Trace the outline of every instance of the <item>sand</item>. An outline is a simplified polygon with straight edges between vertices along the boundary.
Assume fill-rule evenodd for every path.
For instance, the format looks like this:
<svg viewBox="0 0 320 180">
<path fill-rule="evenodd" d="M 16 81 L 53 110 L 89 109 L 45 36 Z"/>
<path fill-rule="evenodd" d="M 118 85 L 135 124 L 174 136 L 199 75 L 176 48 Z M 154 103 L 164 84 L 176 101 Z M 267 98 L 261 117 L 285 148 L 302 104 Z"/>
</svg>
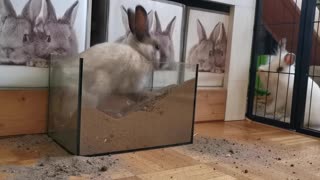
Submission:
<svg viewBox="0 0 320 180">
<path fill-rule="evenodd" d="M 159 146 L 187 143 L 191 141 L 193 122 L 195 80 L 190 80 L 180 85 L 167 87 L 158 92 L 156 96 L 149 97 L 139 103 L 132 106 L 121 116 L 113 116 L 117 110 L 112 110 L 113 113 L 105 113 L 106 111 L 102 111 L 88 107 L 82 108 L 80 154 L 85 155 L 100 154 L 118 151 L 123 151 Z M 120 109 L 127 108 L 124 104 L 128 102 L 124 98 L 120 102 L 118 97 L 116 101 L 120 103 Z"/>
<path fill-rule="evenodd" d="M 235 141 L 236 137 L 232 140 L 221 138 L 199 137 L 195 137 L 194 144 L 180 147 L 175 147 L 174 150 L 191 157 L 203 163 L 211 163 L 218 167 L 223 164 L 231 164 L 232 169 L 240 170 L 244 173 L 253 173 L 264 178 L 266 178 L 265 176 L 266 172 L 270 172 L 268 179 L 317 179 L 316 176 L 320 170 L 320 163 L 317 158 L 308 154 L 311 149 L 302 150 L 294 146 L 285 146 L 282 144 L 271 145 L 264 142 L 261 138 L 257 137 L 255 143 L 252 143 L 252 141 L 240 140 Z M 301 170 L 307 168 L 310 174 L 306 174 L 305 172 L 301 173 Z M 274 169 L 278 169 L 279 171 L 274 172 Z"/>
<path fill-rule="evenodd" d="M 29 154 L 27 158 L 30 158 L 30 154 L 34 154 L 34 158 L 41 157 L 39 161 L 35 165 L 29 166 L 0 165 L 0 173 L 7 173 L 15 176 L 11 179 L 20 180 L 40 180 L 44 179 L 49 180 L 63 179 L 67 179 L 71 176 L 80 176 L 84 174 L 91 174 L 91 179 L 108 179 L 108 175 L 107 172 L 116 167 L 117 169 L 118 159 L 110 156 L 98 157 L 91 158 L 83 157 L 71 156 L 66 153 L 48 137 L 45 135 L 30 135 L 28 136 L 24 136 L 4 139 L 0 139 L 0 147 L 10 147 L 16 149 L 13 151 L 17 153 L 21 151 Z M 64 156 L 60 156 L 64 154 Z"/>
<path fill-rule="evenodd" d="M 224 168 L 227 163 L 227 168 L 221 171 L 233 172 L 231 169 L 238 170 L 245 174 L 253 173 L 258 176 L 266 178 L 265 175 L 269 175 L 268 179 L 317 179 L 316 176 L 319 172 L 320 163 L 317 157 L 307 154 L 311 151 L 318 152 L 317 146 L 307 147 L 288 146 L 277 143 L 273 145 L 258 137 L 247 137 L 252 140 L 248 141 L 244 138 L 239 138 L 242 140 L 235 140 L 238 138 L 215 138 L 195 136 L 193 145 L 175 147 L 170 149 L 191 157 L 201 163 L 211 163 L 214 168 Z M 0 139 L 0 147 L 14 147 L 21 151 L 36 152 L 38 146 L 49 147 L 45 154 L 41 155 L 40 161 L 36 164 L 28 167 L 15 165 L 0 165 L 0 172 L 15 176 L 15 180 L 58 179 L 69 179 L 70 176 L 83 176 L 89 179 L 108 179 L 115 172 L 121 169 L 128 169 L 128 165 L 121 157 L 121 155 L 117 155 L 94 157 L 80 157 L 67 155 L 58 157 L 56 155 L 57 151 L 62 151 L 45 135 L 37 135 L 33 136 L 25 136 L 14 138 Z M 308 173 L 301 172 L 304 168 L 308 168 Z M 275 172 L 274 169 L 280 170 Z"/>
</svg>

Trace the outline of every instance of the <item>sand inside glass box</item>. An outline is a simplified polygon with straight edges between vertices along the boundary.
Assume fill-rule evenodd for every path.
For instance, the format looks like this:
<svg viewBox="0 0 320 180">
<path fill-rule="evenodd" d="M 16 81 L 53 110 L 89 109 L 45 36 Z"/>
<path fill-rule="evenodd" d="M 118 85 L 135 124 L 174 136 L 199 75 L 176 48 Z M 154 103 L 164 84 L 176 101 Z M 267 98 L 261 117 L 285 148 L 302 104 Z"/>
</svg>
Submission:
<svg viewBox="0 0 320 180">
<path fill-rule="evenodd" d="M 154 77 L 159 74 L 154 70 L 147 75 L 147 82 L 144 91 L 146 95 L 139 96 L 124 94 L 118 94 L 114 93 L 102 99 L 100 104 L 96 107 L 91 106 L 88 102 L 91 99 L 83 91 L 90 83 L 91 73 L 86 67 L 91 60 L 75 57 L 69 57 L 65 59 L 61 57 L 53 57 L 51 61 L 50 74 L 50 97 L 48 132 L 53 139 L 67 150 L 73 154 L 82 155 L 95 155 L 144 149 L 192 143 L 193 135 L 195 104 L 195 99 L 197 84 L 197 66 L 181 63 L 177 63 L 175 69 L 171 70 L 174 75 L 169 80 L 165 76 L 161 77 Z M 172 84 L 172 78 L 176 80 Z"/>
</svg>

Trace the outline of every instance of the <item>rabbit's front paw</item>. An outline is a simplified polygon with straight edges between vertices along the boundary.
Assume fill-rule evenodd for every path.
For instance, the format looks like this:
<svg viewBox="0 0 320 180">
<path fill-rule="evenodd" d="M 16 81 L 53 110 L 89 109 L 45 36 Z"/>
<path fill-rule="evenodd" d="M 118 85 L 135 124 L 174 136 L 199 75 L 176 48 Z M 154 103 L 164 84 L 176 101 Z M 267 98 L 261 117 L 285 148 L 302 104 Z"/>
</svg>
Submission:
<svg viewBox="0 0 320 180">
<path fill-rule="evenodd" d="M 44 59 L 39 58 L 35 58 L 37 59 L 34 59 L 30 61 L 28 61 L 26 65 L 32 67 L 44 68 L 48 68 L 49 66 L 48 61 Z"/>
</svg>

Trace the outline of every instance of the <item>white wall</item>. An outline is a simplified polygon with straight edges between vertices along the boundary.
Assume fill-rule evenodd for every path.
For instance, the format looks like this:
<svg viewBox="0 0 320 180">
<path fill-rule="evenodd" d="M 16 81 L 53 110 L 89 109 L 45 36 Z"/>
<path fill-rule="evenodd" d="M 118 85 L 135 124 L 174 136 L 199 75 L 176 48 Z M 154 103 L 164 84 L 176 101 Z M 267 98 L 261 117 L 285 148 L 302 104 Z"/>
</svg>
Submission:
<svg viewBox="0 0 320 180">
<path fill-rule="evenodd" d="M 210 0 L 210 1 L 222 3 L 227 4 L 232 6 L 231 11 L 228 37 L 230 38 L 228 45 L 228 54 L 227 59 L 230 59 L 230 61 L 227 65 L 226 69 L 227 69 L 225 80 L 225 86 L 227 89 L 227 96 L 226 109 L 225 120 L 228 121 L 237 120 L 241 120 L 245 119 L 246 108 L 247 102 L 247 94 L 249 79 L 249 70 L 251 58 L 251 54 L 253 33 L 255 10 L 255 0 Z"/>
</svg>

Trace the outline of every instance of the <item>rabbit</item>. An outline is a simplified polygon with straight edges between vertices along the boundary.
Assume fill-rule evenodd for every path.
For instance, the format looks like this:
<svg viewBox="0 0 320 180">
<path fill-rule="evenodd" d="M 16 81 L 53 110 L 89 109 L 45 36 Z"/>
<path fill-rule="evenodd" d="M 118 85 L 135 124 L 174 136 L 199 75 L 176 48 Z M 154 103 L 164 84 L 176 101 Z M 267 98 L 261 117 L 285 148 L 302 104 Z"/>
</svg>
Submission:
<svg viewBox="0 0 320 180">
<path fill-rule="evenodd" d="M 221 22 L 218 23 L 213 30 L 208 40 L 206 32 L 202 24 L 198 18 L 197 23 L 197 30 L 199 39 L 199 43 L 195 45 L 190 49 L 188 58 L 187 62 L 191 64 L 199 64 L 199 72 L 206 72 L 223 73 L 225 69 L 226 54 L 227 42 L 227 38 L 224 26 L 225 25 Z"/>
<path fill-rule="evenodd" d="M 157 41 L 153 39 L 149 32 L 148 17 L 146 11 L 142 6 L 138 5 L 135 10 L 135 14 L 130 8 L 128 11 L 128 19 L 130 30 L 126 44 L 116 43 L 102 43 L 94 46 L 79 54 L 84 59 L 83 98 L 86 105 L 97 108 L 103 99 L 113 93 L 125 94 L 141 96 L 147 93 L 146 89 L 148 81 L 154 68 L 154 62 L 160 55 Z M 65 69 L 66 73 L 70 73 L 69 69 Z"/>
<path fill-rule="evenodd" d="M 1 5 L 0 10 L 0 58 L 0 64 L 25 65 L 32 61 L 34 50 L 34 41 L 33 24 L 35 20 L 37 15 L 40 11 L 41 1 L 37 0 L 29 0 L 24 7 L 22 11 L 21 15 L 17 15 L 14 9 L 10 0 L 1 0 L 0 5 Z"/>
<path fill-rule="evenodd" d="M 55 10 L 51 0 L 42 0 L 41 10 L 37 17 L 34 30 L 36 34 L 35 45 L 35 55 L 40 58 L 44 59 L 49 60 L 51 54 L 61 56 L 74 55 L 78 54 L 78 44 L 76 35 L 75 31 L 73 27 L 77 15 L 77 11 L 79 4 L 78 0 L 76 1 L 69 7 L 61 18 L 57 18 Z"/>
<path fill-rule="evenodd" d="M 174 47 L 172 39 L 173 34 L 176 20 L 176 16 L 171 20 L 164 31 L 162 31 L 161 23 L 157 12 L 155 12 L 155 24 L 154 28 L 152 32 L 152 36 L 158 41 L 160 50 L 160 61 L 158 62 L 157 69 L 174 69 L 175 67 L 175 61 L 174 57 L 175 55 L 174 51 Z"/>
<path fill-rule="evenodd" d="M 125 43 L 127 42 L 127 38 L 129 35 L 131 31 L 130 31 L 128 19 L 127 9 L 122 5 L 121 8 L 122 22 L 125 29 L 125 35 L 122 36 L 118 38 L 115 42 L 118 43 Z M 153 11 L 151 11 L 153 10 L 149 11 L 148 16 L 148 23 L 149 29 L 151 29 L 153 22 Z"/>
<path fill-rule="evenodd" d="M 266 114 L 273 114 L 274 112 L 278 112 L 285 108 L 285 117 L 281 120 L 285 122 L 290 122 L 291 109 L 292 103 L 293 88 L 294 84 L 295 72 L 295 56 L 293 53 L 289 53 L 286 49 L 286 40 L 284 37 L 280 42 L 276 55 L 270 55 L 270 62 L 265 65 L 261 65 L 258 69 L 258 73 L 262 83 L 264 87 L 268 86 L 268 90 L 272 99 L 268 104 L 266 108 Z M 320 104 L 320 88 L 309 76 L 308 80 L 307 95 L 305 117 L 304 125 L 316 126 L 320 126 L 320 112 L 317 110 Z M 310 122 L 306 121 L 308 120 L 309 113 L 310 111 Z M 310 96 L 312 92 L 312 102 Z M 269 70 L 272 73 L 268 73 Z M 310 105 L 310 100 L 311 102 L 311 108 Z"/>
</svg>

